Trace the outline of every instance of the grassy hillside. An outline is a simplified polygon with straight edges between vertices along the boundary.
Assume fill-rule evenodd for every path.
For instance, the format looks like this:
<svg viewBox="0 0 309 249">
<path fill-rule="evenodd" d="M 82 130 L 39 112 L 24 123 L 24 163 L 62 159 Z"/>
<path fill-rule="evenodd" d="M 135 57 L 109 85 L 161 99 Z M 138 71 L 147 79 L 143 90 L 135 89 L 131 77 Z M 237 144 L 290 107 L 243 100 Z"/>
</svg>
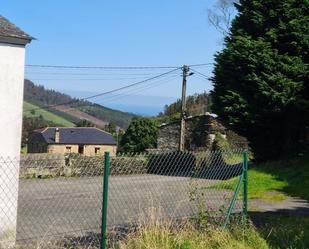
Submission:
<svg viewBox="0 0 309 249">
<path fill-rule="evenodd" d="M 112 109 L 87 101 L 80 100 L 72 97 L 66 94 L 52 90 L 44 88 L 43 86 L 36 85 L 31 81 L 26 79 L 24 86 L 24 99 L 29 103 L 39 106 L 60 105 L 64 103 L 71 103 L 66 105 L 67 108 L 74 109 L 81 111 L 96 118 L 101 120 L 102 122 L 113 123 L 122 128 L 127 128 L 130 123 L 132 118 L 135 116 L 134 114 Z M 61 111 L 54 108 L 48 111 L 60 116 L 69 121 L 74 122 L 78 121 L 80 115 L 75 116 L 74 112 L 66 113 Z"/>
<path fill-rule="evenodd" d="M 75 124 L 60 116 L 46 110 L 42 109 L 37 109 L 39 107 L 26 101 L 24 101 L 23 110 L 23 115 L 26 117 L 37 117 L 42 116 L 44 120 L 53 122 L 54 123 L 62 126 L 69 127 L 75 126 Z M 33 109 L 36 109 L 36 110 L 32 111 Z"/>
</svg>

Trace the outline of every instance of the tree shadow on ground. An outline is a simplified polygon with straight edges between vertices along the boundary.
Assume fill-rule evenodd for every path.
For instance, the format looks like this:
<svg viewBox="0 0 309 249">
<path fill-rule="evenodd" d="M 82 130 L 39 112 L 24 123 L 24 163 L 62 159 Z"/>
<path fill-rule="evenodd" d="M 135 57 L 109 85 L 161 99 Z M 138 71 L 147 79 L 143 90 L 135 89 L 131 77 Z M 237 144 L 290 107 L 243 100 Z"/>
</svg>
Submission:
<svg viewBox="0 0 309 249">
<path fill-rule="evenodd" d="M 309 232 L 309 212 L 308 208 L 295 208 L 294 210 L 280 209 L 274 211 L 261 213 L 259 212 L 249 212 L 250 219 L 256 228 L 259 233 L 267 242 L 272 248 L 309 248 L 309 236 L 307 236 Z"/>
<path fill-rule="evenodd" d="M 291 157 L 286 158 L 281 160 L 268 162 L 255 165 L 253 169 L 259 172 L 266 173 L 274 176 L 276 180 L 286 183 L 277 190 L 282 192 L 289 196 L 296 197 L 309 201 L 309 151 L 302 155 Z"/>
<path fill-rule="evenodd" d="M 147 165 L 147 173 L 168 176 L 172 176 L 187 177 L 207 179 L 220 180 L 226 180 L 232 178 L 241 174 L 243 165 L 240 163 L 226 163 L 223 158 L 221 154 L 214 155 L 209 153 L 210 157 L 201 158 L 197 158 L 194 154 L 189 152 L 183 152 L 177 151 L 173 152 L 151 156 Z"/>
</svg>

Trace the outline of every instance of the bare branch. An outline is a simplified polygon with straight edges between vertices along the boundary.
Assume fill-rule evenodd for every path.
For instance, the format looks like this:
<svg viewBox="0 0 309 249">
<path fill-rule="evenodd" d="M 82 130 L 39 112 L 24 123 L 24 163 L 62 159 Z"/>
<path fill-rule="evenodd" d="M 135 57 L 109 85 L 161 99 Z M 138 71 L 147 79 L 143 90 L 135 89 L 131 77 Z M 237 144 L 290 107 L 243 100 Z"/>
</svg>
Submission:
<svg viewBox="0 0 309 249">
<path fill-rule="evenodd" d="M 234 3 L 235 3 L 239 2 L 235 0 L 218 0 L 218 2 L 210 9 L 208 9 L 208 19 L 211 25 L 215 27 L 215 29 L 221 33 L 225 36 L 229 33 L 229 29 L 231 24 L 232 18 L 234 16 L 235 10 Z"/>
</svg>

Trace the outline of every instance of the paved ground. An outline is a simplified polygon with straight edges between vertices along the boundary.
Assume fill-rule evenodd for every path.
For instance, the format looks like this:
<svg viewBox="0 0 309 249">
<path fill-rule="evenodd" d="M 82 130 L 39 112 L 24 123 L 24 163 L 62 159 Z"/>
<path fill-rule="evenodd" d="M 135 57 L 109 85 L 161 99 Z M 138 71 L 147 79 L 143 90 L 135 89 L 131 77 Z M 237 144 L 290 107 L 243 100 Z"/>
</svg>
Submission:
<svg viewBox="0 0 309 249">
<path fill-rule="evenodd" d="M 293 197 L 287 197 L 287 199 L 282 201 L 278 201 L 254 200 L 249 200 L 249 210 L 250 208 L 252 213 L 269 214 L 278 214 L 301 216 L 309 216 L 309 202 L 305 200 L 299 198 Z"/>
<path fill-rule="evenodd" d="M 102 177 L 84 177 L 79 178 L 31 179 L 24 179 L 20 180 L 20 188 L 18 210 L 18 225 L 17 238 L 20 240 L 59 234 L 80 234 L 79 231 L 99 232 L 101 221 L 102 191 Z M 196 209 L 194 202 L 190 201 L 190 197 L 189 192 L 193 185 L 190 182 L 190 178 L 152 175 L 140 175 L 136 176 L 110 176 L 108 220 L 109 227 L 137 221 L 155 210 L 160 213 L 160 216 L 166 216 L 176 218 L 190 216 Z M 225 190 L 206 189 L 204 199 L 210 210 L 217 210 L 223 206 L 227 206 L 231 198 L 232 192 Z M 217 180 L 210 180 L 200 179 L 195 181 L 195 184 L 202 184 L 205 188 L 220 181 Z"/>
</svg>

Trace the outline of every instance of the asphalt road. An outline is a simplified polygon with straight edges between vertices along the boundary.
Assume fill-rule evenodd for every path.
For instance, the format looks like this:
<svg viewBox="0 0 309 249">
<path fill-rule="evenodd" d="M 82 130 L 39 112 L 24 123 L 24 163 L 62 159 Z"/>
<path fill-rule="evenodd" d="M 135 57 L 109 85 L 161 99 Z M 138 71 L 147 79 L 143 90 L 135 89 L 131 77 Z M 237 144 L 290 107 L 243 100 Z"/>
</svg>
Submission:
<svg viewBox="0 0 309 249">
<path fill-rule="evenodd" d="M 17 227 L 17 240 L 40 238 L 58 235 L 80 235 L 88 232 L 99 233 L 101 222 L 102 192 L 102 177 L 85 177 L 81 178 L 28 179 L 20 179 Z M 194 202 L 190 201 L 190 189 L 198 184 L 202 184 L 206 194 L 204 196 L 207 207 L 211 210 L 216 210 L 223 206 L 227 206 L 231 198 L 231 191 L 223 190 L 207 189 L 207 186 L 219 182 L 219 180 L 211 180 L 201 179 L 195 180 L 193 185 L 189 178 L 168 176 L 150 175 L 117 176 L 110 176 L 109 183 L 108 225 L 110 228 L 114 226 L 120 226 L 124 224 L 140 222 L 151 214 L 162 217 L 178 218 L 191 216 L 196 210 L 196 206 Z"/>
</svg>

